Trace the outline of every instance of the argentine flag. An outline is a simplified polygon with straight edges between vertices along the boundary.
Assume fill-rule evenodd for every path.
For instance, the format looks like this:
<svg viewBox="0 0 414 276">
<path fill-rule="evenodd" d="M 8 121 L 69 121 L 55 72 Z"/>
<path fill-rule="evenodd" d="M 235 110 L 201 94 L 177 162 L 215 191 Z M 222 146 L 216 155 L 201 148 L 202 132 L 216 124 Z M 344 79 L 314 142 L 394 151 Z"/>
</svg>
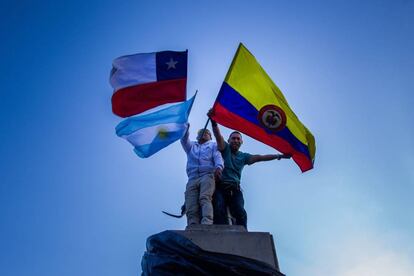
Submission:
<svg viewBox="0 0 414 276">
<path fill-rule="evenodd" d="M 134 146 L 134 150 L 137 155 L 142 158 L 147 158 L 172 143 L 183 137 L 187 130 L 188 126 L 187 121 L 195 96 L 186 101 L 166 108 L 152 113 L 128 118 L 116 126 L 116 132 L 117 136 L 124 138 Z"/>
</svg>

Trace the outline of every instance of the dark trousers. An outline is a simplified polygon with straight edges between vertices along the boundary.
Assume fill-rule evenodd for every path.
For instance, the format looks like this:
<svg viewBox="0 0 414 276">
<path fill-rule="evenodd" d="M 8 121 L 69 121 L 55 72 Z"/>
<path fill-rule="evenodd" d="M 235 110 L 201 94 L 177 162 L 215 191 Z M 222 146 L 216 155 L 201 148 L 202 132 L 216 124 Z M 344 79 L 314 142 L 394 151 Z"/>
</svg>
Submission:
<svg viewBox="0 0 414 276">
<path fill-rule="evenodd" d="M 218 184 L 213 197 L 214 219 L 214 224 L 229 224 L 229 220 L 227 212 L 227 207 L 229 207 L 230 214 L 235 220 L 235 224 L 244 226 L 247 230 L 247 214 L 244 208 L 244 201 L 243 194 L 239 187 L 224 189 L 220 188 Z"/>
</svg>

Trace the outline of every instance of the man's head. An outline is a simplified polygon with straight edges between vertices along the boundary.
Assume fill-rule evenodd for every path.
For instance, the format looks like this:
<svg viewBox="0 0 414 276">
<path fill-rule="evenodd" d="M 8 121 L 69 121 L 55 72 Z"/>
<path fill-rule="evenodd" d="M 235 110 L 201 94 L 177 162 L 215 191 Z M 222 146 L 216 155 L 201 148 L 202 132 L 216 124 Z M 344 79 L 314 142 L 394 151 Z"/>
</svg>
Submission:
<svg viewBox="0 0 414 276">
<path fill-rule="evenodd" d="M 198 143 L 202 144 L 212 139 L 211 136 L 211 134 L 209 130 L 207 129 L 203 130 L 205 129 L 200 129 L 197 133 L 197 139 Z M 204 130 L 204 135 L 203 133 Z"/>
<path fill-rule="evenodd" d="M 230 148 L 232 152 L 237 152 L 239 149 L 243 142 L 241 133 L 237 131 L 233 131 L 230 135 L 228 139 L 228 141 Z"/>
</svg>

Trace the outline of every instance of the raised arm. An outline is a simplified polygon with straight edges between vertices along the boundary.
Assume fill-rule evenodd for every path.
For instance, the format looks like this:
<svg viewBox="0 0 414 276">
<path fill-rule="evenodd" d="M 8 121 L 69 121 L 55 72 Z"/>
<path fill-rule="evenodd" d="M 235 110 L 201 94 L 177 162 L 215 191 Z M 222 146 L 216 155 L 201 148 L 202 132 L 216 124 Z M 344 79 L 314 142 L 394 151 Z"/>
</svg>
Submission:
<svg viewBox="0 0 414 276">
<path fill-rule="evenodd" d="M 182 138 L 181 139 L 181 144 L 185 152 L 187 153 L 189 152 L 191 148 L 191 144 L 189 138 L 189 123 L 187 123 L 187 128 L 186 132 Z"/>
<path fill-rule="evenodd" d="M 210 119 L 211 120 L 213 133 L 215 137 L 219 151 L 223 151 L 225 147 L 225 141 L 221 133 L 217 123 L 212 119 L 211 118 L 212 114 L 212 110 L 211 108 L 207 114 Z"/>
<path fill-rule="evenodd" d="M 249 165 L 256 163 L 256 162 L 267 161 L 275 160 L 275 159 L 279 160 L 283 158 L 288 158 L 292 157 L 290 155 L 278 154 L 270 154 L 268 155 L 251 155 L 247 163 Z"/>
</svg>

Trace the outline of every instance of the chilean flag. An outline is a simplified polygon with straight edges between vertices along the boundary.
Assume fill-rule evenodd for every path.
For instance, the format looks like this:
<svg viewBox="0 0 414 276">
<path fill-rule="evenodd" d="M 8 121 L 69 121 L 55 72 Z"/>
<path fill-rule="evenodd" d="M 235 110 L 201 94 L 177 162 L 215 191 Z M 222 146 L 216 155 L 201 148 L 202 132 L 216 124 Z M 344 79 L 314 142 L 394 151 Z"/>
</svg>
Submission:
<svg viewBox="0 0 414 276">
<path fill-rule="evenodd" d="M 164 51 L 160 52 L 136 54 L 132 55 L 122 56 L 114 60 L 110 76 L 110 83 L 114 90 L 112 98 L 112 107 L 113 113 L 121 117 L 127 117 L 135 115 L 160 105 L 168 103 L 181 102 L 186 100 L 187 61 L 188 51 L 176 52 L 178 51 Z"/>
</svg>

